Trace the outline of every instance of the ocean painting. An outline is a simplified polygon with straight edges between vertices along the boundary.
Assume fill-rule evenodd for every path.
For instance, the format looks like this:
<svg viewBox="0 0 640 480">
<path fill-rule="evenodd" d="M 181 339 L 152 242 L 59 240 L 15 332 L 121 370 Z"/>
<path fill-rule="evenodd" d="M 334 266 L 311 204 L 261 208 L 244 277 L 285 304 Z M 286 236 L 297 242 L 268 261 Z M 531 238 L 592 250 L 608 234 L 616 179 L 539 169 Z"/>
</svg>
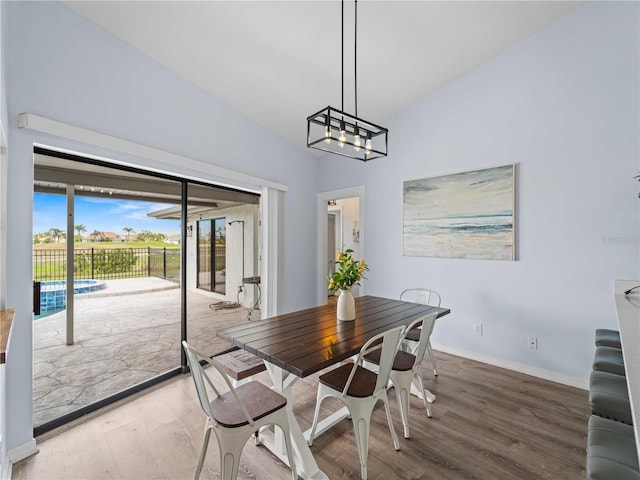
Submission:
<svg viewBox="0 0 640 480">
<path fill-rule="evenodd" d="M 414 256 L 480 259 L 515 260 L 514 240 L 514 165 L 498 167 L 404 182 L 404 219 L 403 224 L 404 256 Z"/>
</svg>

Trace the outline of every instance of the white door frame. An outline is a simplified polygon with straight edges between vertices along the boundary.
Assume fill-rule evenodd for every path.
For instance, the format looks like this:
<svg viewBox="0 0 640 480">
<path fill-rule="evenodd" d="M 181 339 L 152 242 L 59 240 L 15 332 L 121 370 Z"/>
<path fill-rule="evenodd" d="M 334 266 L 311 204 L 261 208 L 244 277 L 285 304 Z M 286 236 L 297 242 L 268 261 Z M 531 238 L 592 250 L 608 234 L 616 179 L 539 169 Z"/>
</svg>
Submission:
<svg viewBox="0 0 640 480">
<path fill-rule="evenodd" d="M 327 216 L 329 200 L 336 200 L 357 197 L 359 200 L 359 222 L 361 234 L 360 242 L 362 258 L 365 258 L 365 244 L 364 203 L 365 186 L 358 186 L 337 190 L 318 193 L 317 210 L 318 247 L 317 252 L 317 272 L 318 276 L 317 289 L 317 305 L 327 304 L 327 285 L 325 276 L 326 268 L 326 255 L 328 247 L 327 243 L 328 227 L 328 220 Z M 364 295 L 366 280 L 361 281 L 360 294 Z"/>
</svg>

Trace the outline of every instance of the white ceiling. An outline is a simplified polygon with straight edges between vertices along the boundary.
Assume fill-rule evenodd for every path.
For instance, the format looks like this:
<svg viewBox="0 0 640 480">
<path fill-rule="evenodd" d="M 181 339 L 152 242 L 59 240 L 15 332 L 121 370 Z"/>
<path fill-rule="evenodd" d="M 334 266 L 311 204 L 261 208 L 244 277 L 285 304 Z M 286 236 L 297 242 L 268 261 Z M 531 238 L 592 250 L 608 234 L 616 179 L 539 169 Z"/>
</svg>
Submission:
<svg viewBox="0 0 640 480">
<path fill-rule="evenodd" d="M 239 1 L 64 1 L 66 5 L 198 86 L 294 144 L 306 149 L 306 117 L 327 106 L 341 108 L 340 1 Z M 385 125 L 385 120 L 580 5 L 582 1 L 387 1 L 361 0 L 358 4 L 358 115 L 366 120 Z M 345 2 L 345 111 L 353 114 L 353 1 Z"/>
</svg>

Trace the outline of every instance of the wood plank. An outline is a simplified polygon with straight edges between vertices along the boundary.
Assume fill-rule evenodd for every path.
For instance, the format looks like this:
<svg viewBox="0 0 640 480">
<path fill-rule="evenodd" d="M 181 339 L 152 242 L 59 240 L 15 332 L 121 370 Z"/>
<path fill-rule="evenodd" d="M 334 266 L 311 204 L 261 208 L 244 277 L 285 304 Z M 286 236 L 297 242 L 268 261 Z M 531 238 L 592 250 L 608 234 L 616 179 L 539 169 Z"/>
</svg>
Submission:
<svg viewBox="0 0 640 480">
<path fill-rule="evenodd" d="M 404 439 L 394 389 L 389 392 L 392 417 L 400 439 L 401 450 L 396 452 L 393 448 L 382 404 L 376 407 L 372 416 L 368 468 L 369 480 L 408 479 L 477 479 L 482 480 L 545 479 L 582 480 L 585 476 L 585 451 L 589 413 L 588 395 L 586 391 L 435 351 L 439 372 L 438 378 L 425 372 L 425 384 L 439 397 L 432 407 L 433 417 L 427 418 L 421 400 L 411 397 L 409 416 L 411 439 Z M 185 375 L 143 396 L 45 440 L 37 439 L 40 453 L 13 466 L 13 479 L 67 480 L 93 478 L 192 478 L 201 444 L 204 417 L 190 375 Z M 345 420 L 314 440 L 312 452 L 320 468 L 332 479 L 358 479 L 360 470 L 351 421 Z M 268 480 L 290 478 L 288 470 L 263 447 L 256 447 L 249 439 L 242 454 L 240 479 Z M 294 388 L 293 410 L 303 430 L 310 428 L 315 406 L 318 373 L 301 379 Z M 201 478 L 217 478 L 219 467 L 217 441 L 212 437 Z M 329 399 L 322 404 L 321 419 L 339 407 L 340 402 Z M 422 371 L 430 373 L 430 361 L 425 359 Z"/>
<path fill-rule="evenodd" d="M 407 326 L 416 319 L 435 310 L 441 316 L 448 314 L 450 309 L 429 306 L 380 297 L 365 296 L 356 298 L 356 320 L 349 322 L 338 322 L 335 316 L 335 306 L 325 305 L 277 316 L 254 324 L 226 329 L 216 332 L 220 337 L 271 363 L 296 375 L 302 377 L 315 373 L 331 365 L 357 354 L 366 341 L 375 335 L 397 326 Z"/>
</svg>

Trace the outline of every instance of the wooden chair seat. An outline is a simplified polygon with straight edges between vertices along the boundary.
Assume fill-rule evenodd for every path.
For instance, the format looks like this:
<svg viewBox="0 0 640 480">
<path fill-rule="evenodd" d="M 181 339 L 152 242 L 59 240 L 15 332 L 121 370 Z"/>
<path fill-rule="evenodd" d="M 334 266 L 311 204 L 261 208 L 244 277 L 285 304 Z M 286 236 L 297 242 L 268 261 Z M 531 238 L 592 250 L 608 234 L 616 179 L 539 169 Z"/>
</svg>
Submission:
<svg viewBox="0 0 640 480">
<path fill-rule="evenodd" d="M 420 338 L 421 330 L 420 328 L 413 328 L 406 334 L 405 339 L 411 341 L 418 342 Z"/>
<path fill-rule="evenodd" d="M 408 371 L 412 369 L 414 365 L 415 361 L 415 356 L 409 353 L 399 350 L 396 354 L 394 361 L 392 365 L 392 370 L 399 371 Z M 378 349 L 364 356 L 365 360 L 379 366 L 380 360 L 380 350 Z"/>
<path fill-rule="evenodd" d="M 365 368 L 358 366 L 348 390 L 347 395 L 354 397 L 361 398 L 368 397 L 372 395 L 375 389 L 377 378 L 377 374 Z M 343 391 L 353 367 L 353 363 L 347 363 L 331 371 L 320 376 L 319 382 L 337 391 Z"/>
<path fill-rule="evenodd" d="M 251 418 L 256 421 L 285 406 L 287 402 L 286 398 L 258 381 L 252 381 L 236 388 L 235 391 L 241 401 L 244 405 Z M 237 428 L 248 424 L 248 421 L 231 392 L 226 392 L 212 401 L 210 404 L 214 419 L 220 424 L 228 428 Z"/>
</svg>

